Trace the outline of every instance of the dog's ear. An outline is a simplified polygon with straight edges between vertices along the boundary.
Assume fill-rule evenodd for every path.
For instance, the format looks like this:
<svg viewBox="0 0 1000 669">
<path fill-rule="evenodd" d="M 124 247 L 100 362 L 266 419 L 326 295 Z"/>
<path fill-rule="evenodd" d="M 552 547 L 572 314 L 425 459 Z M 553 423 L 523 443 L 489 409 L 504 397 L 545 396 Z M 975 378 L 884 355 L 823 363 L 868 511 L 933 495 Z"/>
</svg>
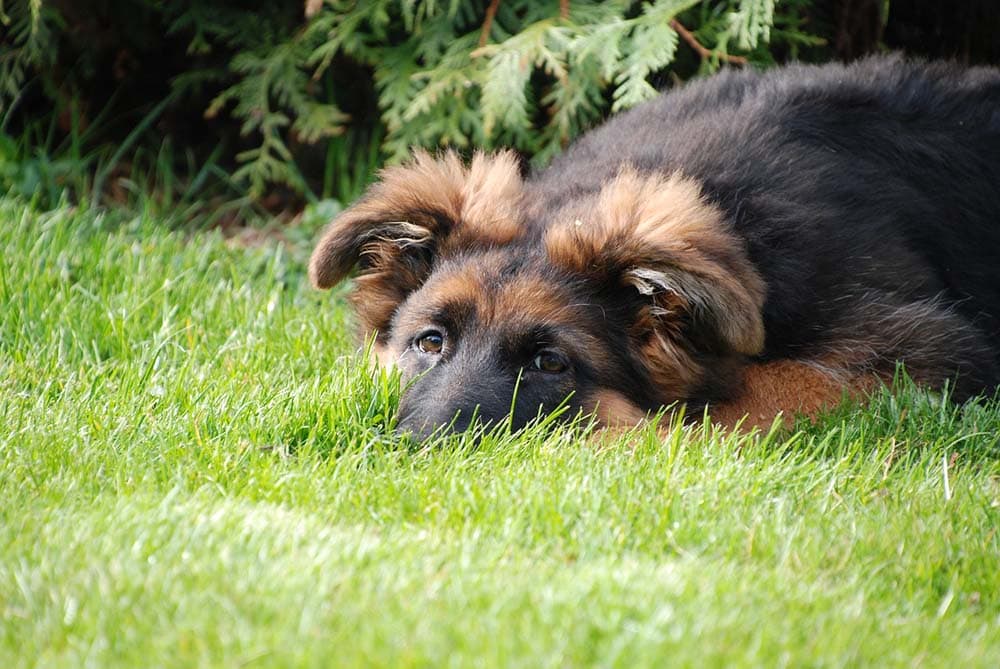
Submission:
<svg viewBox="0 0 1000 669">
<path fill-rule="evenodd" d="M 637 337 L 646 337 L 670 359 L 663 364 L 672 368 L 694 365 L 693 359 L 684 351 L 722 356 L 759 354 L 765 344 L 762 311 L 766 286 L 748 259 L 743 242 L 730 231 L 720 211 L 705 200 L 696 182 L 679 174 L 644 176 L 627 167 L 603 187 L 596 200 L 571 220 L 557 222 L 546 234 L 546 251 L 554 264 L 630 294 L 640 306 L 631 328 Z"/>
<path fill-rule="evenodd" d="M 467 167 L 453 151 L 436 158 L 418 150 L 409 164 L 386 168 L 361 200 L 338 216 L 325 231 L 309 262 L 309 278 L 317 288 L 329 288 L 345 278 L 357 267 L 361 270 L 353 300 L 364 329 L 385 331 L 395 310 L 408 294 L 422 286 L 437 259 L 457 249 L 506 243 L 520 235 L 519 203 L 521 180 L 516 156 L 511 151 L 488 155 L 477 153 Z"/>
</svg>

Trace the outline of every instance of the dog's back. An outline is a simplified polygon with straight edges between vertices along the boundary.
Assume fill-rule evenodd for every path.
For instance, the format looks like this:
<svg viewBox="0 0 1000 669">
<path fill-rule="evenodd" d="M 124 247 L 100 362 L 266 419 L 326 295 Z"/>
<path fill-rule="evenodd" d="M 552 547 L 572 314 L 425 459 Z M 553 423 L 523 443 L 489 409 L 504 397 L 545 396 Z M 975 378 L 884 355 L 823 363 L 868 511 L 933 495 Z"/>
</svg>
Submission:
<svg viewBox="0 0 1000 669">
<path fill-rule="evenodd" d="M 996 389 L 1000 379 L 1000 71 L 876 58 L 849 66 L 789 67 L 766 72 L 730 71 L 684 87 L 618 116 L 579 140 L 549 168 L 524 182 L 512 153 L 477 154 L 467 166 L 452 152 L 435 158 L 419 152 L 411 164 L 385 169 L 379 182 L 330 226 L 310 260 L 310 275 L 316 286 L 329 287 L 360 267 L 352 302 L 381 362 L 398 366 L 408 386 L 401 403 L 401 427 L 423 434 L 450 423 L 455 430 L 478 421 L 523 423 L 559 405 L 597 415 L 602 424 L 631 423 L 679 400 L 730 425 L 750 414 L 752 423 L 768 425 L 779 411 L 815 413 L 849 393 L 863 392 L 892 379 L 898 360 L 918 383 L 939 387 L 949 381 L 958 400 Z"/>
<path fill-rule="evenodd" d="M 849 66 L 789 67 L 762 73 L 732 70 L 663 97 L 615 118 L 578 142 L 528 185 L 542 222 L 566 201 L 598 190 L 626 163 L 656 174 L 678 171 L 697 180 L 710 200 L 726 212 L 728 222 L 745 242 L 749 256 L 767 285 L 764 319 L 767 336 L 763 359 L 823 355 L 844 346 L 878 348 L 887 365 L 892 354 L 910 360 L 914 371 L 936 366 L 931 375 L 945 375 L 945 368 L 958 368 L 968 394 L 1000 383 L 996 338 L 1000 335 L 1000 72 L 994 69 L 966 69 L 942 63 L 909 63 L 897 58 L 873 58 Z"/>
</svg>

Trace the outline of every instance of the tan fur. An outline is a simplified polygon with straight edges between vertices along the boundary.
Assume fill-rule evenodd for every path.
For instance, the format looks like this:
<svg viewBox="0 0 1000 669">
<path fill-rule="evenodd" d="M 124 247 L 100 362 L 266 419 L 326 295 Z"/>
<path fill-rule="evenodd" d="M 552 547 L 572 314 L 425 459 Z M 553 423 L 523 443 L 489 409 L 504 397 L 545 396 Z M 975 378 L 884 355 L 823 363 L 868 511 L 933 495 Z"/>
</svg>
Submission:
<svg viewBox="0 0 1000 669">
<path fill-rule="evenodd" d="M 411 292 L 421 285 L 424 278 L 404 268 L 398 268 L 394 271 L 389 270 L 393 261 L 383 261 L 367 273 L 356 278 L 354 289 L 348 298 L 356 312 L 360 324 L 366 337 L 377 331 L 380 338 L 384 337 L 397 307 L 406 297 Z"/>
<path fill-rule="evenodd" d="M 647 413 L 620 393 L 612 390 L 603 389 L 594 393 L 585 406 L 586 412 L 594 415 L 602 427 L 613 428 L 630 428 L 640 424 L 648 418 Z"/>
<path fill-rule="evenodd" d="M 836 359 L 825 359 L 821 361 L 783 360 L 751 365 L 745 369 L 743 382 L 739 395 L 727 402 L 710 406 L 712 420 L 733 429 L 741 420 L 744 428 L 759 427 L 764 430 L 770 427 L 778 414 L 782 412 L 785 425 L 789 424 L 796 414 L 804 414 L 813 419 L 822 411 L 840 403 L 846 397 L 859 397 L 877 387 L 883 380 L 871 373 L 850 371 L 840 367 Z"/>
<path fill-rule="evenodd" d="M 962 319 L 933 299 L 907 304 L 881 302 L 871 294 L 857 299 L 863 306 L 863 317 L 849 330 L 838 333 L 824 351 L 813 358 L 802 360 L 785 360 L 747 366 L 740 394 L 728 402 L 711 407 L 712 418 L 730 427 L 746 415 L 745 426 L 769 427 L 778 413 L 783 411 L 786 424 L 798 413 L 813 417 L 823 410 L 836 406 L 845 396 L 857 398 L 892 380 L 894 360 L 905 358 L 907 372 L 914 381 L 931 387 L 940 386 L 950 377 L 939 365 L 928 365 L 924 362 L 943 347 L 942 337 L 948 336 L 953 347 L 974 339 L 976 335 Z"/>
<path fill-rule="evenodd" d="M 593 221 L 558 225 L 546 237 L 547 248 L 556 263 L 566 263 L 568 254 L 573 256 L 570 264 L 582 270 L 595 256 L 615 251 L 615 243 L 635 254 L 634 270 L 628 277 L 640 290 L 676 292 L 694 306 L 711 311 L 722 334 L 737 352 L 755 354 L 763 348 L 764 332 L 761 311 L 765 294 L 765 285 L 747 257 L 741 241 L 726 228 L 721 212 L 703 199 L 698 183 L 679 174 L 643 176 L 626 167 L 599 194 Z"/>
<path fill-rule="evenodd" d="M 315 287 L 328 288 L 342 280 L 364 252 L 373 253 L 372 248 L 388 243 L 401 247 L 429 245 L 433 240 L 447 247 L 445 238 L 454 232 L 453 246 L 480 243 L 485 245 L 509 242 L 521 232 L 518 211 L 521 183 L 516 156 L 509 151 L 488 155 L 477 153 L 467 169 L 453 151 L 436 158 L 418 150 L 410 164 L 385 168 L 363 199 L 335 219 L 325 232 L 313 253 L 309 266 L 309 276 Z M 445 220 L 455 229 L 441 230 L 441 219 Z"/>
<path fill-rule="evenodd" d="M 676 173 L 670 176 L 642 176 L 627 167 L 601 191 L 591 221 L 578 218 L 554 226 L 545 234 L 546 249 L 554 263 L 576 272 L 586 271 L 597 262 L 624 262 L 632 268 L 625 279 L 647 294 L 665 293 L 679 295 L 687 304 L 709 314 L 725 339 L 738 352 L 748 354 L 758 353 L 763 348 L 764 332 L 761 311 L 765 294 L 765 285 L 747 257 L 741 241 L 726 228 L 720 211 L 703 200 L 697 183 Z"/>
<path fill-rule="evenodd" d="M 654 331 L 653 335 L 641 346 L 640 351 L 652 380 L 662 398 L 671 400 L 687 397 L 689 391 L 700 378 L 703 370 L 686 351 L 672 340 Z"/>
<path fill-rule="evenodd" d="M 463 302 L 477 304 L 484 302 L 484 287 L 476 266 L 462 266 L 456 271 L 448 273 L 436 273 L 425 285 L 424 301 L 430 306 L 439 307 L 451 303 Z"/>
<path fill-rule="evenodd" d="M 465 303 L 475 306 L 480 323 L 489 325 L 524 322 L 531 325 L 548 324 L 574 325 L 580 318 L 588 317 L 580 311 L 587 305 L 572 305 L 561 287 L 536 276 L 516 276 L 500 282 L 497 278 L 506 256 L 502 253 L 484 255 L 476 264 L 433 275 L 423 287 L 426 295 L 421 297 L 421 303 L 428 312 L 448 304 Z"/>
<path fill-rule="evenodd" d="M 664 321 L 653 315 L 651 307 L 647 307 L 638 314 L 636 320 L 631 326 L 631 333 L 654 384 L 664 398 L 677 399 L 685 397 L 688 391 L 698 380 L 703 370 L 683 347 L 676 343 L 675 335 L 679 334 L 670 321 Z"/>
<path fill-rule="evenodd" d="M 517 322 L 523 321 L 534 324 L 555 324 L 573 325 L 579 319 L 586 316 L 581 313 L 584 305 L 572 304 L 560 287 L 539 277 L 525 276 L 516 278 L 497 293 L 494 309 L 500 318 Z"/>
<path fill-rule="evenodd" d="M 511 151 L 488 155 L 477 153 L 467 168 L 453 151 L 436 158 L 418 150 L 410 164 L 385 168 L 380 174 L 380 181 L 371 187 L 363 199 L 335 219 L 324 233 L 310 259 L 309 276 L 315 287 L 328 288 L 342 280 L 358 263 L 364 267 L 351 298 L 365 333 L 386 330 L 397 307 L 407 296 L 421 286 L 430 272 L 430 266 L 412 259 L 412 249 L 419 247 L 433 249 L 439 257 L 456 249 L 503 244 L 521 234 L 521 221 L 518 211 L 521 183 L 516 156 Z"/>
<path fill-rule="evenodd" d="M 539 277 L 521 277 L 507 285 L 498 293 L 491 319 L 494 323 L 510 325 L 527 329 L 542 325 L 564 326 L 574 332 L 573 341 L 566 346 L 576 349 L 577 355 L 586 358 L 591 365 L 600 370 L 614 364 L 603 341 L 587 332 L 587 325 L 595 316 L 595 312 L 585 303 L 572 303 L 567 295 L 561 292 L 558 286 Z"/>
<path fill-rule="evenodd" d="M 589 212 L 583 205 L 572 212 L 570 220 L 560 222 L 548 230 L 545 239 L 546 250 L 553 263 L 575 273 L 594 274 L 595 268 L 608 267 L 609 274 L 618 273 L 621 280 L 649 298 L 649 306 L 632 327 L 634 337 L 646 361 L 649 372 L 665 397 L 683 398 L 704 372 L 680 343 L 682 315 L 686 313 L 713 331 L 731 348 L 734 355 L 753 355 L 764 348 L 762 309 L 766 286 L 747 258 L 742 242 L 726 228 L 721 212 L 705 201 L 696 182 L 679 174 L 643 176 L 627 167 L 601 191 Z"/>
<path fill-rule="evenodd" d="M 378 366 L 388 371 L 392 369 L 396 366 L 396 355 L 384 344 L 378 343 L 376 342 L 373 346 L 373 350 L 374 360 Z"/>
<path fill-rule="evenodd" d="M 422 286 L 420 296 L 414 299 L 417 308 L 412 308 L 395 317 L 394 327 L 407 332 L 413 332 L 434 325 L 441 325 L 434 322 L 434 315 L 443 308 L 456 304 L 479 305 L 482 301 L 483 294 L 481 282 L 472 267 L 462 267 L 458 271 L 446 274 L 437 273 L 432 276 L 427 283 Z M 402 353 L 396 351 L 397 356 Z"/>
<path fill-rule="evenodd" d="M 626 167 L 592 201 L 583 201 L 545 233 L 544 247 L 554 265 L 588 276 L 601 268 L 650 299 L 629 330 L 659 392 L 666 398 L 683 398 L 706 372 L 682 343 L 683 313 L 706 319 L 737 355 L 754 355 L 764 346 L 761 313 L 765 288 L 738 239 L 726 228 L 720 212 L 704 200 L 697 183 L 678 174 L 645 177 Z M 453 152 L 436 159 L 418 152 L 410 165 L 387 168 L 365 198 L 332 222 L 313 255 L 309 273 L 316 286 L 326 287 L 342 279 L 356 262 L 366 265 L 351 298 L 366 331 L 386 329 L 400 303 L 424 285 L 430 270 L 403 258 L 414 247 L 432 245 L 439 256 L 473 246 L 503 245 L 521 234 L 520 198 L 521 182 L 513 154 L 476 155 L 467 168 Z M 855 394 L 872 388 L 880 380 L 871 373 L 849 371 L 851 350 L 816 361 L 780 361 L 746 367 L 742 390 L 734 400 L 710 407 L 714 419 L 731 427 L 747 414 L 746 425 L 769 426 L 777 412 L 814 414 L 840 400 L 845 388 Z M 506 258 L 500 250 L 478 265 L 430 279 L 428 309 L 451 302 L 467 302 L 481 310 L 480 323 L 570 324 L 594 317 L 582 304 L 571 304 L 556 284 L 541 277 L 525 276 L 501 284 L 494 281 Z M 645 412 L 619 392 L 600 389 L 587 403 L 604 427 L 629 427 L 646 419 Z M 582 334 L 577 344 L 598 365 L 609 363 L 601 343 Z M 380 365 L 392 366 L 396 355 L 382 338 L 375 343 L 374 356 Z"/>
<path fill-rule="evenodd" d="M 516 157 L 510 150 L 490 155 L 476 152 L 466 173 L 462 193 L 462 208 L 459 219 L 464 225 L 463 231 L 470 230 L 477 239 L 496 244 L 506 243 L 516 238 L 521 232 L 520 202 L 522 182 Z M 449 157 L 454 158 L 453 152 Z"/>
</svg>

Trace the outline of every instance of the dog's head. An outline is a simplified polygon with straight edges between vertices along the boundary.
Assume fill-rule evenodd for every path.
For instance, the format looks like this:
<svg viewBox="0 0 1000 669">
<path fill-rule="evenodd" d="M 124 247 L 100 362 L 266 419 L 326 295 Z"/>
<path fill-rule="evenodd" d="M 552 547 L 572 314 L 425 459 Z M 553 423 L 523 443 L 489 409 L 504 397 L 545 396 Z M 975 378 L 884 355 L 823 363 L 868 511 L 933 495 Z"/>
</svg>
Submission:
<svg viewBox="0 0 1000 669">
<path fill-rule="evenodd" d="M 567 405 L 569 415 L 592 411 L 603 424 L 633 423 L 670 402 L 708 397 L 723 387 L 740 359 L 763 348 L 762 307 L 764 288 L 738 240 L 728 230 L 719 212 L 704 200 L 696 183 L 681 176 L 641 175 L 626 167 L 600 189 L 554 209 L 546 206 L 546 188 L 524 186 L 513 154 L 476 155 L 467 167 L 452 153 L 436 159 L 419 152 L 410 165 L 385 169 L 378 184 L 330 225 L 313 254 L 308 272 L 316 287 L 327 288 L 359 269 L 351 299 L 366 335 L 374 335 L 376 356 L 382 364 L 398 366 L 407 385 L 401 404 L 400 428 L 425 435 L 444 425 L 462 431 L 475 419 L 490 424 L 509 416 L 517 428 L 543 412 Z"/>
</svg>

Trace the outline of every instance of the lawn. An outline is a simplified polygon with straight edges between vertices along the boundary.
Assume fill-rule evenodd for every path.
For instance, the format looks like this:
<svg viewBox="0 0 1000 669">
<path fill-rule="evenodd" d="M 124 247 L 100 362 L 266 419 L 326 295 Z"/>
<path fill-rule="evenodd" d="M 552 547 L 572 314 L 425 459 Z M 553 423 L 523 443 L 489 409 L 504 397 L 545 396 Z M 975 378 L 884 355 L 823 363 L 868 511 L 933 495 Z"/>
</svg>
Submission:
<svg viewBox="0 0 1000 669">
<path fill-rule="evenodd" d="M 875 396 L 866 408 L 842 406 L 816 425 L 745 436 L 721 434 L 708 425 L 636 432 L 621 438 L 583 433 L 584 427 L 495 435 L 476 446 L 459 438 L 423 446 L 401 442 L 390 434 L 398 389 L 392 378 L 366 373 L 340 292 L 317 293 L 303 279 L 311 232 L 306 226 L 248 243 L 165 225 L 148 215 L 129 218 L 67 208 L 40 213 L 11 198 L 0 203 L 0 667 L 471 666 L 1000 666 L 1000 405 L 987 402 L 958 409 L 910 388 Z"/>
</svg>

